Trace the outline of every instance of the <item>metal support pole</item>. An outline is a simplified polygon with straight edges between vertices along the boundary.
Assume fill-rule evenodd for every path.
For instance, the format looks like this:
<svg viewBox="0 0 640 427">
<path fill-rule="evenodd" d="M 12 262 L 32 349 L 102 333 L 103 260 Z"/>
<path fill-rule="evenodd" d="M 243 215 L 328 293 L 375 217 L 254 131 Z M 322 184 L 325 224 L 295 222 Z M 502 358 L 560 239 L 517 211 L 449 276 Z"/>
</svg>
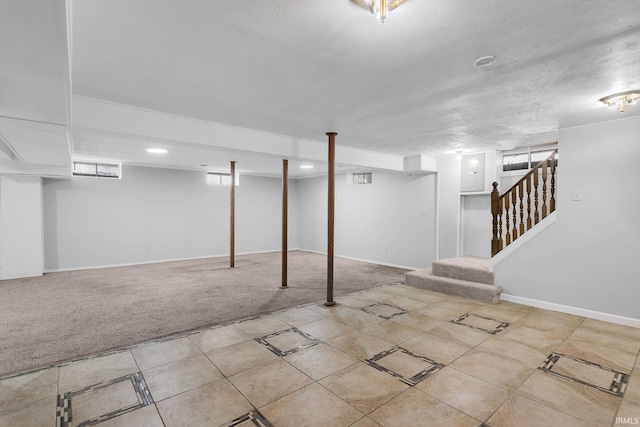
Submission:
<svg viewBox="0 0 640 427">
<path fill-rule="evenodd" d="M 230 164 L 231 184 L 230 195 L 230 268 L 235 268 L 235 165 L 236 161 L 231 161 Z"/>
<path fill-rule="evenodd" d="M 287 288 L 287 276 L 288 254 L 288 160 L 283 158 L 282 187 L 282 279 L 281 288 Z"/>
<path fill-rule="evenodd" d="M 336 305 L 333 299 L 333 284 L 334 262 L 334 221 L 335 199 L 335 136 L 338 134 L 334 132 L 329 132 L 326 134 L 328 137 L 328 242 L 327 255 L 328 259 L 327 278 L 327 300 L 323 305 L 330 306 Z"/>
</svg>

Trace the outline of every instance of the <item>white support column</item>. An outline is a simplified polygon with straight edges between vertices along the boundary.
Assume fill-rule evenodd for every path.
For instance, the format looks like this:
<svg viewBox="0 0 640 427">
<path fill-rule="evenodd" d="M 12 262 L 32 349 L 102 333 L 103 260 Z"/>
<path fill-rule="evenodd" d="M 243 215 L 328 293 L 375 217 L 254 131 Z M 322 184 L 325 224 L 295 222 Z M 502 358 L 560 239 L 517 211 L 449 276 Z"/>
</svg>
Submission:
<svg viewBox="0 0 640 427">
<path fill-rule="evenodd" d="M 39 276 L 43 274 L 44 267 L 43 256 L 43 224 L 42 179 L 38 176 L 0 176 L 0 279 L 8 279 L 26 277 Z"/>
</svg>

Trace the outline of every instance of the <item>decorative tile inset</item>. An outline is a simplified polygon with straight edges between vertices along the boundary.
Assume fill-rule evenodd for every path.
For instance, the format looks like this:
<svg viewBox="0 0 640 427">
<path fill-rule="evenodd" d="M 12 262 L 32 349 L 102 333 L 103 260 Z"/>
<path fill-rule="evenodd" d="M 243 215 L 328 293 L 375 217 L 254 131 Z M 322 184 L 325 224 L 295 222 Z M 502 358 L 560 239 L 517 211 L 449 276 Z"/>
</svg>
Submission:
<svg viewBox="0 0 640 427">
<path fill-rule="evenodd" d="M 409 310 L 387 303 L 379 302 L 378 303 L 366 306 L 361 308 L 361 310 L 388 320 L 392 318 L 404 314 Z"/>
<path fill-rule="evenodd" d="M 283 357 L 297 352 L 316 345 L 321 341 L 308 334 L 296 328 L 292 328 L 274 333 L 255 339 L 258 342 L 264 345 L 277 355 Z"/>
<path fill-rule="evenodd" d="M 568 355 L 552 352 L 538 369 L 549 374 L 600 390 L 601 391 L 621 397 L 624 395 L 629 378 L 629 374 L 618 371 L 614 369 Z"/>
<path fill-rule="evenodd" d="M 482 331 L 494 335 L 502 331 L 509 326 L 509 323 L 473 314 L 465 313 L 456 319 L 451 321 L 453 323 L 466 326 L 470 328 Z"/>
<path fill-rule="evenodd" d="M 154 403 L 145 382 L 141 374 L 137 372 L 103 383 L 94 385 L 72 392 L 68 392 L 58 395 L 58 399 L 56 413 L 56 426 L 61 427 L 79 427 L 92 426 L 151 404 Z M 72 406 L 73 398 L 88 396 L 88 393 L 96 392 L 97 393 L 108 391 L 108 387 L 119 386 L 127 383 L 125 382 L 130 382 L 136 397 L 136 403 L 129 403 L 124 406 L 92 418 L 78 422 L 74 422 L 73 417 Z M 97 405 L 110 402 L 96 402 Z"/>
<path fill-rule="evenodd" d="M 223 425 L 222 427 L 247 427 L 251 426 L 262 427 L 274 427 L 257 409 L 236 419 L 228 423 Z"/>
<path fill-rule="evenodd" d="M 364 361 L 367 364 L 398 379 L 409 386 L 413 386 L 443 368 L 445 366 L 426 357 L 414 353 L 401 347 L 397 346 L 389 350 L 380 353 Z M 404 369 L 408 366 L 410 371 L 413 365 L 413 376 Z M 393 358 L 394 360 L 387 359 L 391 363 L 386 363 L 385 358 Z M 404 372 L 396 372 L 400 370 L 405 370 Z"/>
<path fill-rule="evenodd" d="M 57 399 L 56 418 L 56 427 L 67 427 L 71 425 L 71 406 L 70 393 L 66 393 L 64 394 L 58 395 Z"/>
</svg>

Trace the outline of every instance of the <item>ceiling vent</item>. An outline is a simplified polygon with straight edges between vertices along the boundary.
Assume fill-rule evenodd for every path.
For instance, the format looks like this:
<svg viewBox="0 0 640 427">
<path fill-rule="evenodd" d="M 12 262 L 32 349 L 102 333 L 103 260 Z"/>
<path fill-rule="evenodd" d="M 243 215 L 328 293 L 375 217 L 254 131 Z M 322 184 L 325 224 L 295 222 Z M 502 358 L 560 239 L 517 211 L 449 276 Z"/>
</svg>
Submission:
<svg viewBox="0 0 640 427">
<path fill-rule="evenodd" d="M 487 56 L 479 58 L 475 62 L 475 66 L 479 68 L 482 68 L 490 66 L 494 64 L 497 60 L 498 59 L 494 56 Z"/>
</svg>

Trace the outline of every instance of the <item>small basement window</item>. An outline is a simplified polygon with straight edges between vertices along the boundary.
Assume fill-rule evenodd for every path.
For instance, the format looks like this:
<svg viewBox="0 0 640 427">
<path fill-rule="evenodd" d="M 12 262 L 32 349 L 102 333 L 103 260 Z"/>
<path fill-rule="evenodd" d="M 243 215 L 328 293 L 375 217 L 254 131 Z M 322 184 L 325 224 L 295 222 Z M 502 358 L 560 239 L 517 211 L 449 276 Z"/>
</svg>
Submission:
<svg viewBox="0 0 640 427">
<path fill-rule="evenodd" d="M 119 179 L 121 176 L 121 167 L 119 164 L 107 163 L 79 162 L 73 161 L 73 176 L 85 176 L 109 178 L 114 178 Z"/>
<path fill-rule="evenodd" d="M 535 150 L 530 149 L 524 152 L 504 154 L 503 153 L 502 170 L 505 171 L 528 170 L 535 166 L 553 153 L 556 149 L 555 146 L 552 150 L 548 148 Z"/>
<path fill-rule="evenodd" d="M 529 153 L 522 153 L 516 154 L 504 155 L 503 160 L 503 171 L 522 170 L 529 169 Z"/>
<path fill-rule="evenodd" d="M 542 151 L 532 151 L 531 154 L 531 167 L 533 167 L 548 157 L 552 154 L 554 150 L 546 150 Z M 556 155 L 556 161 L 557 159 L 557 153 Z"/>
<path fill-rule="evenodd" d="M 207 184 L 214 185 L 231 185 L 231 174 L 229 173 L 207 172 Z M 236 174 L 235 181 L 235 185 L 238 186 L 239 184 L 239 175 Z"/>
<path fill-rule="evenodd" d="M 366 173 L 353 173 L 353 184 L 371 184 L 372 182 L 372 174 L 373 173 L 370 172 Z"/>
</svg>

